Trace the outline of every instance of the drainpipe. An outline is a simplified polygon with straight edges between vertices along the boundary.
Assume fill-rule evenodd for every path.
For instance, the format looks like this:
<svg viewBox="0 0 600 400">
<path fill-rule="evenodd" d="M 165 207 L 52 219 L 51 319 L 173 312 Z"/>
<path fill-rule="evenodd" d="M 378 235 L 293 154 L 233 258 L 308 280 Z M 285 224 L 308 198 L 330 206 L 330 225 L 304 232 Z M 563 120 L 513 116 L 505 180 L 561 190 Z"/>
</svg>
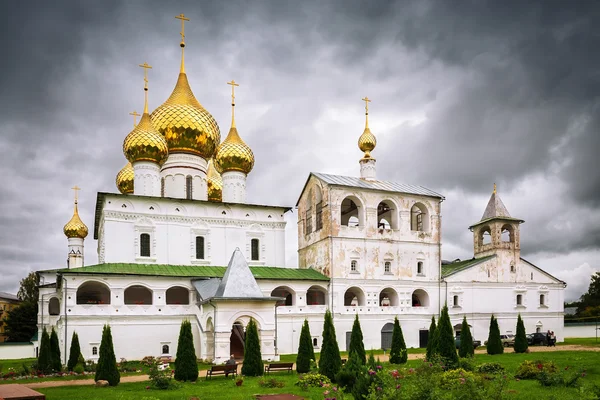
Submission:
<svg viewBox="0 0 600 400">
<path fill-rule="evenodd" d="M 216 330 L 217 326 L 216 309 L 216 305 L 212 303 L 212 300 L 209 300 L 209 304 L 213 307 L 213 353 L 213 364 L 216 358 Z"/>
<path fill-rule="evenodd" d="M 330 280 L 329 285 L 331 298 L 329 307 L 332 315 L 332 319 L 335 319 L 334 312 L 334 289 L 333 285 L 334 281 L 334 271 L 333 248 L 333 239 L 331 229 L 331 223 L 330 225 L 329 230 L 330 250 Z M 331 187 L 328 191 L 328 205 L 330 212 L 330 221 L 333 222 L 333 219 L 331 203 Z"/>
<path fill-rule="evenodd" d="M 67 314 L 67 280 L 64 276 L 62 277 L 64 284 L 64 289 L 63 287 L 64 294 L 64 298 L 63 302 L 64 306 L 65 327 L 65 331 L 64 335 L 65 337 L 64 350 L 65 359 L 65 363 L 66 365 L 68 361 L 67 348 L 67 327 L 68 327 L 67 323 L 68 319 Z"/>
<path fill-rule="evenodd" d="M 441 282 L 445 281 L 442 277 L 442 256 L 441 251 L 442 251 L 441 247 L 442 247 L 441 241 L 442 235 L 442 230 L 441 226 L 442 226 L 441 204 L 443 201 L 443 199 L 440 199 L 439 204 L 439 217 L 438 219 L 439 223 L 439 227 L 438 231 L 439 235 L 438 245 L 439 275 L 439 286 L 438 284 L 439 289 L 438 298 L 439 308 L 438 315 L 442 314 L 441 313 Z M 447 281 L 446 283 L 446 299 L 447 297 Z"/>
<path fill-rule="evenodd" d="M 275 323 L 275 339 L 274 343 L 275 351 L 275 356 L 279 355 L 278 354 L 278 344 L 277 346 L 278 338 L 278 334 L 277 315 L 278 317 L 277 310 L 277 303 L 276 301 L 274 309 Z M 293 328 L 293 323 L 292 325 L 292 330 Z"/>
</svg>

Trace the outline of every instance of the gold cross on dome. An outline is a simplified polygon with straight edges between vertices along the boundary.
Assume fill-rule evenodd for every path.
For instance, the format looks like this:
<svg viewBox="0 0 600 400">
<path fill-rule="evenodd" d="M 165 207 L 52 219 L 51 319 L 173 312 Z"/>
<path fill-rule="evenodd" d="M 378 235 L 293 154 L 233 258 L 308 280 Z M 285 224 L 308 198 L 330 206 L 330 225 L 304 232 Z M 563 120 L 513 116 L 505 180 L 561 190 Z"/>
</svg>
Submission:
<svg viewBox="0 0 600 400">
<path fill-rule="evenodd" d="M 361 100 L 365 101 L 365 108 L 367 115 L 368 113 L 368 103 L 372 101 L 367 97 L 366 97 Z"/>
<path fill-rule="evenodd" d="M 495 195 L 497 192 L 497 190 L 496 183 L 494 183 L 494 187 L 493 192 Z"/>
<path fill-rule="evenodd" d="M 180 31 L 181 39 L 181 43 L 184 44 L 184 40 L 185 36 L 184 31 L 184 27 L 185 21 L 190 21 L 190 19 L 185 17 L 185 16 L 183 13 L 175 17 L 176 19 L 180 19 L 181 21 L 181 33 Z"/>
<path fill-rule="evenodd" d="M 235 103 L 235 98 L 234 91 L 236 86 L 238 86 L 240 85 L 233 80 L 231 82 L 227 82 L 228 85 L 231 85 L 232 89 L 232 105 L 236 104 Z"/>
<path fill-rule="evenodd" d="M 144 68 L 144 78 L 145 85 L 144 87 L 146 91 L 148 87 L 147 85 L 148 83 L 147 73 L 148 69 L 152 69 L 152 67 L 145 62 L 144 64 L 141 64 L 138 66 Z"/>
<path fill-rule="evenodd" d="M 74 190 L 75 199 L 75 203 L 77 203 L 78 197 L 78 191 L 82 189 L 80 188 L 76 185 L 72 188 L 70 189 Z"/>
<path fill-rule="evenodd" d="M 137 117 L 138 117 L 141 115 L 136 112 L 138 111 L 132 111 L 134 112 L 130 112 L 129 115 L 133 116 L 134 120 L 134 128 L 137 124 Z"/>
</svg>

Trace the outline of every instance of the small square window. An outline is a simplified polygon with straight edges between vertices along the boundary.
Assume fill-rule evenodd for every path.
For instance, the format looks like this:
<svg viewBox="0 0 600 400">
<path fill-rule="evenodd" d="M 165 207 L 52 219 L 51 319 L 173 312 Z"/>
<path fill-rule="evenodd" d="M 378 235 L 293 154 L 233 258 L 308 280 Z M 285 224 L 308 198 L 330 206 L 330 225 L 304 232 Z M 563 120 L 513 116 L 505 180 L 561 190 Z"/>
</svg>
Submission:
<svg viewBox="0 0 600 400">
<path fill-rule="evenodd" d="M 169 345 L 165 344 L 163 345 L 162 346 L 162 353 L 163 355 L 168 354 L 170 354 L 169 349 Z"/>
<path fill-rule="evenodd" d="M 98 348 L 97 346 L 93 346 L 92 349 L 92 354 L 93 356 L 98 355 Z"/>
</svg>

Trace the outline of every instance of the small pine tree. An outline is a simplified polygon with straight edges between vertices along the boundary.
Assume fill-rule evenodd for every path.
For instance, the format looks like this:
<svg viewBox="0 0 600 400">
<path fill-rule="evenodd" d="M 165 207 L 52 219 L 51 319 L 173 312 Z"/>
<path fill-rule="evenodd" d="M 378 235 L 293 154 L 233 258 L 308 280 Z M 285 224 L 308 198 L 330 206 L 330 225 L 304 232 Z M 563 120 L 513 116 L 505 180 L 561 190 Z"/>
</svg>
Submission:
<svg viewBox="0 0 600 400">
<path fill-rule="evenodd" d="M 459 356 L 462 358 L 469 357 L 473 357 L 474 355 L 473 339 L 470 330 L 470 328 L 467 321 L 466 316 L 464 316 L 461 329 L 460 337 L 460 341 Z"/>
<path fill-rule="evenodd" d="M 437 347 L 435 339 L 436 337 L 436 329 L 437 331 L 436 325 L 435 318 L 436 317 L 432 316 L 432 320 L 429 329 L 428 336 L 428 340 L 426 352 L 426 359 L 429 360 L 431 359 L 433 355 L 437 353 Z"/>
<path fill-rule="evenodd" d="M 193 336 L 191 324 L 188 320 L 183 320 L 181 326 L 178 341 L 178 345 L 175 362 L 175 371 L 174 378 L 179 381 L 190 381 L 195 382 L 198 377 L 198 367 L 193 340 Z"/>
<path fill-rule="evenodd" d="M 528 344 L 524 325 L 521 316 L 519 312 L 517 323 L 515 340 L 514 345 L 514 353 L 525 353 L 528 348 Z"/>
<path fill-rule="evenodd" d="M 445 304 L 442 310 L 437 328 L 437 341 L 438 353 L 445 361 L 447 367 L 452 368 L 458 364 L 458 356 L 455 345 L 455 341 L 453 333 L 453 330 L 449 316 L 447 304 Z"/>
<path fill-rule="evenodd" d="M 343 387 L 346 393 L 350 393 L 352 390 L 357 379 L 360 374 L 366 373 L 366 369 L 364 365 L 361 361 L 356 351 L 351 353 L 349 353 L 348 361 L 342 367 L 336 376 L 336 383 L 341 387 Z"/>
<path fill-rule="evenodd" d="M 327 310 L 324 317 L 323 339 L 319 361 L 319 373 L 324 375 L 333 380 L 334 380 L 341 367 L 341 359 L 331 312 Z"/>
<path fill-rule="evenodd" d="M 375 359 L 373 349 L 371 349 L 369 355 L 369 357 L 367 363 L 368 368 L 373 369 L 371 370 L 376 370 L 377 363 Z"/>
<path fill-rule="evenodd" d="M 69 357 L 68 361 L 67 366 L 68 371 L 72 371 L 79 362 L 80 357 L 82 357 L 77 333 L 73 332 L 70 349 Z"/>
<path fill-rule="evenodd" d="M 504 350 L 503 344 L 500 337 L 500 333 L 498 323 L 496 319 L 492 313 L 490 324 L 489 334 L 487 343 L 486 347 L 487 349 L 487 353 L 491 355 L 499 354 L 503 354 Z"/>
<path fill-rule="evenodd" d="M 305 319 L 301 332 L 299 343 L 298 354 L 296 360 L 296 368 L 298 373 L 306 373 L 310 371 L 311 365 L 311 360 L 314 360 L 314 350 L 311 338 L 309 325 L 307 319 Z"/>
<path fill-rule="evenodd" d="M 358 356 L 358 358 L 361 362 L 363 366 L 366 362 L 366 355 L 364 347 L 363 336 L 360 323 L 359 321 L 358 314 L 356 314 L 351 334 L 349 350 L 349 355 L 355 351 Z"/>
<path fill-rule="evenodd" d="M 393 330 L 392 337 L 392 341 L 390 353 L 390 363 L 395 364 L 402 364 L 406 363 L 408 359 L 406 346 L 401 327 L 399 321 L 397 317 L 395 317 Z"/>
<path fill-rule="evenodd" d="M 100 347 L 99 358 L 95 375 L 95 381 L 104 380 L 108 381 L 110 386 L 117 386 L 120 381 L 120 374 L 117 365 L 114 350 L 110 325 L 104 325 Z"/>
<path fill-rule="evenodd" d="M 51 332 L 50 339 L 50 347 L 51 361 L 52 369 L 56 372 L 60 372 L 62 368 L 60 347 L 57 333 L 56 332 L 53 327 Z"/>
<path fill-rule="evenodd" d="M 48 333 L 44 327 L 42 334 L 40 344 L 38 359 L 38 370 L 45 374 L 51 373 L 52 369 L 52 357 L 50 345 L 50 337 Z"/>
<path fill-rule="evenodd" d="M 253 319 L 250 319 L 246 331 L 245 341 L 244 358 L 242 369 L 242 375 L 249 376 L 259 376 L 263 375 L 264 369 L 261 352 L 257 326 Z"/>
</svg>

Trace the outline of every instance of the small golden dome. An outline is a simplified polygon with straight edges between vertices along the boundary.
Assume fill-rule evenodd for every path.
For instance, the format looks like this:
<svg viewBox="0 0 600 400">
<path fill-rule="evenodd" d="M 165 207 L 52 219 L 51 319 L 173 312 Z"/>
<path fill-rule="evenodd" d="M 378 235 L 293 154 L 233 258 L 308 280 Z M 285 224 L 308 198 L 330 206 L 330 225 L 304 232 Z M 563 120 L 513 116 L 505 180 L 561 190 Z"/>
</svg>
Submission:
<svg viewBox="0 0 600 400">
<path fill-rule="evenodd" d="M 74 211 L 73 215 L 69 222 L 64 226 L 63 231 L 67 238 L 79 238 L 84 239 L 88 234 L 88 229 L 87 227 L 80 218 L 78 213 L 77 202 L 75 202 Z"/>
<path fill-rule="evenodd" d="M 232 126 L 226 139 L 218 147 L 215 159 L 215 166 L 218 172 L 222 173 L 230 171 L 239 171 L 247 174 L 252 170 L 255 161 L 253 153 L 250 148 L 240 137 L 235 126 Z"/>
<path fill-rule="evenodd" d="M 365 153 L 363 158 L 371 158 L 370 152 L 376 147 L 376 139 L 367 126 L 359 138 L 358 143 L 359 149 Z"/>
<path fill-rule="evenodd" d="M 222 178 L 216 169 L 214 165 L 214 160 L 210 159 L 208 164 L 207 175 L 208 199 L 209 201 L 220 202 L 222 201 L 222 187 L 223 185 Z"/>
<path fill-rule="evenodd" d="M 119 191 L 123 194 L 132 194 L 134 191 L 134 171 L 131 163 L 129 161 L 119 172 L 116 177 L 116 185 Z"/>
<path fill-rule="evenodd" d="M 168 156 L 168 149 L 166 139 L 153 127 L 149 114 L 145 112 L 137 126 L 128 134 L 123 143 L 123 151 L 126 158 L 132 163 L 139 161 L 148 161 L 157 163 L 161 165 L 165 162 Z"/>
</svg>

